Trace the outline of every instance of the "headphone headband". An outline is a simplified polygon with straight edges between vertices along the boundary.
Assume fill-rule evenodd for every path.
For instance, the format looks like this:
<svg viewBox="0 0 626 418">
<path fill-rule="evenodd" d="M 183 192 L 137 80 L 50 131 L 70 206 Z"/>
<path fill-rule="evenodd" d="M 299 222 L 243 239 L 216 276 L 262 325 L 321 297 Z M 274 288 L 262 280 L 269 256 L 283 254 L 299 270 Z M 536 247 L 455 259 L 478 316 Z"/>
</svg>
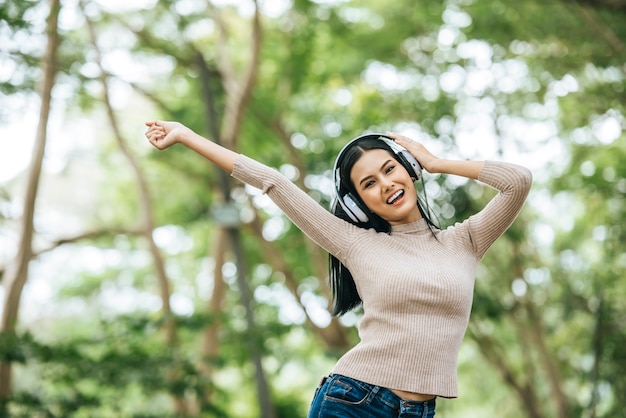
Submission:
<svg viewBox="0 0 626 418">
<path fill-rule="evenodd" d="M 351 140 L 341 149 L 336 158 L 333 168 L 333 175 L 335 190 L 335 201 L 334 206 L 337 202 L 353 221 L 357 223 L 365 223 L 369 221 L 369 217 L 367 213 L 369 209 L 360 204 L 358 200 L 350 193 L 341 195 L 340 191 L 341 185 L 341 176 L 339 164 L 346 150 L 352 147 L 354 143 L 366 139 L 378 139 L 384 141 L 391 149 L 398 158 L 403 167 L 406 169 L 413 181 L 418 180 L 421 176 L 422 166 L 408 150 L 398 144 L 390 137 L 386 135 L 378 133 L 371 133 L 362 135 Z"/>
</svg>

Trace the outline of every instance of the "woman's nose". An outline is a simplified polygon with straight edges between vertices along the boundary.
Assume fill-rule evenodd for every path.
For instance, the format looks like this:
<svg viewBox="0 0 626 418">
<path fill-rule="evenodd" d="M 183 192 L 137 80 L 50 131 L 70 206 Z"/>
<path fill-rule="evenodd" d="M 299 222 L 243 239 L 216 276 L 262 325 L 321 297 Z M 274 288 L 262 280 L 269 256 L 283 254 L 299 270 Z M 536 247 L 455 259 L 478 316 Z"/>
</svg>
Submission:
<svg viewBox="0 0 626 418">
<path fill-rule="evenodd" d="M 394 186 L 394 182 L 387 178 L 385 178 L 381 180 L 381 183 L 383 190 L 387 191 L 393 188 Z"/>
</svg>

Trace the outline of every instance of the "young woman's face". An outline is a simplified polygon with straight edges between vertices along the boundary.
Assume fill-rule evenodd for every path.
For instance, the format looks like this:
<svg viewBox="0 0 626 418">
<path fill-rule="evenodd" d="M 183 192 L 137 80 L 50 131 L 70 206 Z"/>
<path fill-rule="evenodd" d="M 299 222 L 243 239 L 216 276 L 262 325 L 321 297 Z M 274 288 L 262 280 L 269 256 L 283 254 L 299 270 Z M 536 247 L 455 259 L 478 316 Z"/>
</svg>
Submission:
<svg viewBox="0 0 626 418">
<path fill-rule="evenodd" d="M 372 149 L 365 152 L 353 166 L 350 177 L 360 197 L 369 209 L 392 225 L 397 225 L 416 221 L 422 217 L 417 206 L 417 196 L 413 182 L 405 168 L 384 149 Z"/>
</svg>

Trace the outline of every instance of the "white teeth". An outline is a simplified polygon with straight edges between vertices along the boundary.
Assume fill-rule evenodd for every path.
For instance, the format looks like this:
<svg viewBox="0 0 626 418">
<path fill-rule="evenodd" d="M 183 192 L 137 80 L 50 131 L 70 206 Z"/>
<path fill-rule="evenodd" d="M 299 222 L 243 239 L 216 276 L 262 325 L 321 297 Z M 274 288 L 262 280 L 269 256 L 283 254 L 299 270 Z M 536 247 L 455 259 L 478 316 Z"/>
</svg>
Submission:
<svg viewBox="0 0 626 418">
<path fill-rule="evenodd" d="M 390 204 L 392 203 L 399 197 L 404 194 L 403 190 L 399 190 L 391 196 L 387 201 L 388 204 Z"/>
</svg>

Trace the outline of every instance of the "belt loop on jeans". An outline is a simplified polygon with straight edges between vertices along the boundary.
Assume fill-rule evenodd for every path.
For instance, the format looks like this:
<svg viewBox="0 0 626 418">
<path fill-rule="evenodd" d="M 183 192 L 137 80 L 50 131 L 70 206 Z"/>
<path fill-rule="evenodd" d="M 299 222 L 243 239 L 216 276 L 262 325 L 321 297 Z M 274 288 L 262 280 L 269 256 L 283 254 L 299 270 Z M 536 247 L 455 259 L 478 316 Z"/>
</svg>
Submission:
<svg viewBox="0 0 626 418">
<path fill-rule="evenodd" d="M 331 376 L 323 376 L 320 380 L 319 385 L 318 383 L 318 388 L 321 388 L 324 384 L 329 378 Z"/>
<path fill-rule="evenodd" d="M 368 396 L 366 400 L 367 403 L 371 403 L 373 400 L 377 395 L 381 388 L 380 386 L 372 386 L 372 389 Z"/>
</svg>

